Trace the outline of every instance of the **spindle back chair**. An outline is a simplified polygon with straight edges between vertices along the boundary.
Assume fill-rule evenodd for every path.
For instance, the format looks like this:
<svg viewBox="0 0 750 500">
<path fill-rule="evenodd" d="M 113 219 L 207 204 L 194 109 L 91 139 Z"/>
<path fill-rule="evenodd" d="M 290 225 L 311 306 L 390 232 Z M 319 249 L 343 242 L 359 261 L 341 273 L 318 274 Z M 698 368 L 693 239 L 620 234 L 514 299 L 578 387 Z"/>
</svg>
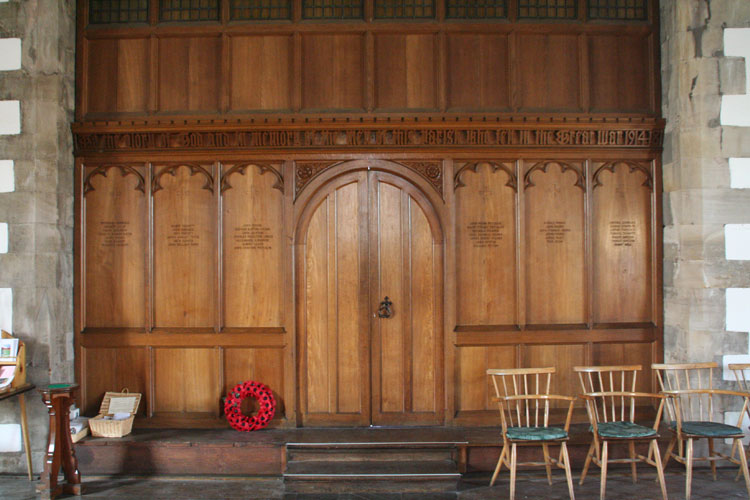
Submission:
<svg viewBox="0 0 750 500">
<path fill-rule="evenodd" d="M 495 392 L 493 400 L 497 402 L 501 417 L 503 447 L 490 483 L 493 485 L 503 465 L 510 469 L 510 499 L 514 500 L 516 472 L 517 466 L 535 466 L 544 465 L 547 473 L 548 483 L 552 484 L 551 465 L 564 469 L 568 485 L 570 500 L 575 499 L 567 447 L 568 433 L 575 398 L 568 396 L 550 395 L 551 379 L 555 371 L 554 367 L 540 368 L 508 369 L 490 369 L 486 372 L 491 378 Z M 517 463 L 517 446 L 542 446 L 544 461 Z M 548 426 L 551 405 L 560 403 L 568 405 L 565 423 L 563 428 Z M 549 445 L 560 445 L 560 453 L 557 459 L 550 457 Z"/>
<path fill-rule="evenodd" d="M 664 467 L 672 457 L 686 467 L 686 499 L 690 499 L 693 463 L 698 460 L 710 462 L 714 481 L 716 478 L 716 460 L 727 460 L 738 465 L 745 478 L 747 491 L 750 497 L 750 478 L 744 449 L 741 440 L 744 434 L 741 428 L 743 418 L 748 410 L 748 394 L 744 392 L 713 389 L 713 370 L 718 368 L 716 361 L 705 363 L 673 364 L 652 364 L 663 393 L 671 396 L 667 403 L 667 418 L 673 435 L 664 458 Z M 714 398 L 737 397 L 742 398 L 743 404 L 736 426 L 722 423 L 721 414 L 714 404 Z M 714 449 L 714 439 L 733 439 L 732 453 L 728 456 Z M 704 438 L 708 439 L 708 456 L 695 458 L 693 440 Z M 739 450 L 739 457 L 734 459 L 734 453 Z"/>
<path fill-rule="evenodd" d="M 574 367 L 574 371 L 578 373 L 591 426 L 593 439 L 586 458 L 579 485 L 583 483 L 592 462 L 601 468 L 600 499 L 605 499 L 607 469 L 609 463 L 630 463 L 633 482 L 637 480 L 636 464 L 641 461 L 656 468 L 663 498 L 667 500 L 667 495 L 658 443 L 658 429 L 666 396 L 636 391 L 637 374 L 641 369 L 641 365 L 625 365 L 623 366 L 584 366 Z M 652 404 L 658 402 L 655 420 L 650 427 L 635 423 L 637 403 Z M 629 458 L 609 459 L 609 442 L 628 445 Z M 649 442 L 649 450 L 647 456 L 636 453 L 635 444 Z"/>
</svg>

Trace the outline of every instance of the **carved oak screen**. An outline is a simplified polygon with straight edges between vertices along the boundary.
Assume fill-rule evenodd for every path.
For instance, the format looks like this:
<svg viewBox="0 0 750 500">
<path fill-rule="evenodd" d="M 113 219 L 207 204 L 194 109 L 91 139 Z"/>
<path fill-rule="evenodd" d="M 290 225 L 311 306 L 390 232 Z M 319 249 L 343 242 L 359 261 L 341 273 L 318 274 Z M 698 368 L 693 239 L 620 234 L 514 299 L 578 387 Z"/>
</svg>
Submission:
<svg viewBox="0 0 750 500">
<path fill-rule="evenodd" d="M 96 414 L 103 392 L 124 387 L 144 394 L 138 426 L 225 426 L 218 401 L 234 384 L 254 378 L 272 387 L 279 403 L 275 425 L 356 423 L 484 425 L 496 423 L 485 372 L 490 367 L 555 365 L 558 370 L 555 391 L 577 393 L 570 369 L 577 364 L 647 364 L 661 358 L 662 329 L 660 156 L 664 124 L 659 115 L 658 4 L 647 0 L 110 0 L 79 0 L 75 139 L 76 169 L 75 363 L 85 412 Z M 373 323 L 372 314 L 387 294 L 394 303 L 395 325 Z M 333 351 L 356 337 L 359 365 Z M 340 389 L 345 372 L 363 383 L 360 391 Z M 308 370 L 309 353 L 338 361 Z M 314 233 L 300 236 L 309 214 L 313 214 Z M 355 261 L 335 248 L 358 248 Z M 424 372 L 404 360 L 424 359 Z M 357 329 L 354 338 L 336 336 L 345 329 Z M 386 277 L 380 270 L 396 270 L 399 280 Z M 349 416 L 355 400 L 365 412 Z M 640 388 L 651 390 L 652 381 L 645 375 Z"/>
</svg>

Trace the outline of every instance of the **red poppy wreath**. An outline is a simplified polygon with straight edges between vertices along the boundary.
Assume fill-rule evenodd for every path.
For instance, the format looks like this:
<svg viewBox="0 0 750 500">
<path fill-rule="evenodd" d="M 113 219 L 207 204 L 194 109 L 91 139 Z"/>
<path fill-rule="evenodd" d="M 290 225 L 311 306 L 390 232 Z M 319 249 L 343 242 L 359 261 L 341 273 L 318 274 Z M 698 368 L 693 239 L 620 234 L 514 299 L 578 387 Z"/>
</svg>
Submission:
<svg viewBox="0 0 750 500">
<path fill-rule="evenodd" d="M 258 430 L 266 427 L 270 422 L 275 414 L 276 402 L 271 390 L 263 384 L 255 381 L 246 381 L 235 386 L 227 396 L 225 400 L 224 407 L 225 414 L 230 425 L 235 429 L 239 431 L 249 431 Z M 259 410 L 256 414 L 249 416 L 243 414 L 241 410 L 241 402 L 248 397 L 253 397 L 259 402 Z"/>
</svg>

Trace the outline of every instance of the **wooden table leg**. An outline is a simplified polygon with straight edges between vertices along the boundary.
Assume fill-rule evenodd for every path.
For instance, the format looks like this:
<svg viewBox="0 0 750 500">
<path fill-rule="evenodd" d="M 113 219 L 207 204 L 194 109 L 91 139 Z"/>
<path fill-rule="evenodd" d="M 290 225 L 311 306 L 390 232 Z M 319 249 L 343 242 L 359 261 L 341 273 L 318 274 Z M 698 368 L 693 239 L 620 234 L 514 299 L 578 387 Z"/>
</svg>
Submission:
<svg viewBox="0 0 750 500">
<path fill-rule="evenodd" d="M 49 415 L 49 433 L 44 468 L 39 489 L 42 498 L 46 500 L 54 498 L 61 493 L 65 493 L 77 495 L 81 494 L 81 483 L 77 460 L 72 444 L 69 419 L 69 409 L 74 400 L 73 391 L 77 388 L 77 384 L 72 384 L 61 387 L 52 386 L 49 388 L 40 390 L 44 402 L 48 409 Z M 58 476 L 61 465 L 63 470 L 66 482 L 62 486 L 58 484 Z"/>
<path fill-rule="evenodd" d="M 28 427 L 26 407 L 25 398 L 25 394 L 20 394 L 19 399 L 21 415 L 21 424 L 26 458 L 28 477 L 31 482 L 33 478 L 32 461 Z"/>
</svg>

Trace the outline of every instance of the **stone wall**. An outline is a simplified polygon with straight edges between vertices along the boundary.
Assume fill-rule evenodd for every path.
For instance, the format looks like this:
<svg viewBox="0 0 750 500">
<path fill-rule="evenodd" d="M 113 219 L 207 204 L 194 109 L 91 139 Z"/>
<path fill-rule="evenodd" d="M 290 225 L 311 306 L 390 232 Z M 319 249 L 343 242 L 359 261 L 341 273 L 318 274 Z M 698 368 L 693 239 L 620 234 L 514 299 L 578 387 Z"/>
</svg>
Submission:
<svg viewBox="0 0 750 500">
<path fill-rule="evenodd" d="M 0 58 L 8 64 L 0 65 L 0 101 L 18 101 L 20 105 L 20 130 L 4 129 L 0 122 L 0 159 L 5 188 L 0 194 L 0 223 L 7 223 L 7 253 L 0 253 L 0 287 L 5 298 L 13 297 L 4 311 L 0 299 L 0 324 L 27 343 L 29 379 L 33 384 L 41 385 L 54 381 L 72 381 L 74 377 L 73 352 L 73 238 L 73 161 L 70 125 L 73 119 L 74 97 L 75 0 L 0 0 L 0 40 L 19 39 L 21 48 L 20 69 L 8 62 L 8 52 L 4 51 Z M 23 451 L 12 451 L 15 442 L 20 443 L 18 401 L 0 402 L 0 425 L 0 437 L 0 449 L 11 451 L 0 452 L 0 473 L 24 473 L 26 466 Z M 34 469 L 37 473 L 41 471 L 47 431 L 46 411 L 38 394 L 34 392 L 27 395 Z M 10 118 L 6 112 L 0 121 Z M 2 47 L 12 47 L 12 41 Z"/>
<path fill-rule="evenodd" d="M 750 184 L 744 185 L 750 170 L 750 127 L 744 126 L 743 119 L 750 119 L 750 105 L 745 111 L 737 107 L 749 104 L 747 69 L 741 41 L 750 25 L 750 3 L 746 0 L 661 0 L 662 111 L 667 121 L 663 159 L 664 171 L 664 227 L 665 361 L 670 362 L 716 361 L 721 363 L 750 360 L 748 338 L 750 327 L 750 296 L 743 300 L 744 289 L 750 290 L 750 251 L 743 251 L 743 240 L 750 240 Z M 725 370 L 722 385 L 736 389 L 733 376 Z M 735 413 L 726 415 L 728 421 L 737 417 Z"/>
</svg>

